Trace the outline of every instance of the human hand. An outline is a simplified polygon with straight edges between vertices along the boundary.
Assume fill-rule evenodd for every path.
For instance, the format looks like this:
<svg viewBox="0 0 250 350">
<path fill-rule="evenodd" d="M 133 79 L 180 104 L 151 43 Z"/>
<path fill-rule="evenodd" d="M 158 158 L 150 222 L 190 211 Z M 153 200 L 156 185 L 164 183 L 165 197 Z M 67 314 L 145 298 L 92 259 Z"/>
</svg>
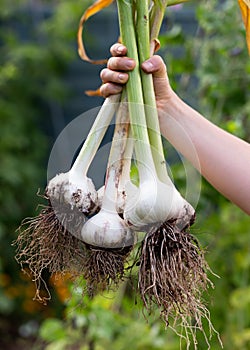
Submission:
<svg viewBox="0 0 250 350">
<path fill-rule="evenodd" d="M 117 43 L 112 46 L 110 50 L 112 57 L 108 60 L 107 67 L 102 70 L 100 74 L 103 84 L 100 89 L 101 94 L 103 97 L 107 97 L 111 95 L 120 93 L 123 87 L 127 82 L 129 78 L 128 72 L 133 70 L 135 66 L 135 61 L 132 59 L 126 56 L 127 52 L 127 48 L 123 45 L 119 43 Z M 141 67 L 145 73 L 152 74 L 153 76 L 154 86 L 157 104 L 158 108 L 163 108 L 168 100 L 171 99 L 174 93 L 169 83 L 167 72 L 165 64 L 160 56 L 155 55 L 143 63 L 142 63 Z"/>
</svg>

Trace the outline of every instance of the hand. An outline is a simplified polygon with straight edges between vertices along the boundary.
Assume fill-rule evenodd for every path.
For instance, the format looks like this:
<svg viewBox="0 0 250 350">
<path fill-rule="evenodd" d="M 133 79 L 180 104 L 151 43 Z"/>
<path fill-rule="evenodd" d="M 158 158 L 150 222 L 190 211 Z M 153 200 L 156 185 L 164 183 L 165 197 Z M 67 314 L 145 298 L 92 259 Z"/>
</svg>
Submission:
<svg viewBox="0 0 250 350">
<path fill-rule="evenodd" d="M 100 89 L 101 94 L 103 97 L 107 97 L 110 95 L 117 94 L 121 92 L 123 87 L 127 82 L 129 78 L 128 72 L 134 69 L 135 65 L 135 61 L 132 59 L 126 56 L 127 52 L 127 48 L 121 44 L 117 43 L 112 46 L 110 50 L 112 57 L 108 60 L 107 67 L 102 70 L 100 74 L 103 84 Z M 143 71 L 149 74 L 153 74 L 154 87 L 157 103 L 158 108 L 163 108 L 169 100 L 174 94 L 174 93 L 169 83 L 166 67 L 161 57 L 155 54 L 153 57 L 142 63 L 141 67 Z"/>
</svg>

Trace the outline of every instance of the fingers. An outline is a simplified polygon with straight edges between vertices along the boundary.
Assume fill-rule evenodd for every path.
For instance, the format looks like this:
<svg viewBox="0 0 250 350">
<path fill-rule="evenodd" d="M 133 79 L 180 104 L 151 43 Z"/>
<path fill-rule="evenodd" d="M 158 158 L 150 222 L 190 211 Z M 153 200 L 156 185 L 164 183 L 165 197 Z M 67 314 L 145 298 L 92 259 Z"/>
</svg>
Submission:
<svg viewBox="0 0 250 350">
<path fill-rule="evenodd" d="M 121 92 L 124 84 L 126 84 L 129 78 L 128 72 L 132 71 L 135 67 L 136 64 L 134 60 L 126 56 L 127 52 L 127 48 L 123 45 L 119 43 L 115 43 L 110 49 L 112 57 L 108 60 L 107 67 L 102 70 L 100 74 L 103 84 L 100 89 L 100 93 L 105 98 L 113 94 L 117 94 Z M 142 64 L 142 69 L 147 73 L 153 74 L 156 93 L 161 93 L 159 89 L 165 87 L 166 91 L 166 84 L 168 84 L 168 80 L 166 68 L 165 64 L 162 58 L 157 55 L 155 55 L 149 59 Z"/>
<path fill-rule="evenodd" d="M 152 73 L 157 78 L 161 78 L 166 77 L 167 74 L 166 70 L 166 66 L 163 60 L 160 56 L 156 55 L 154 55 L 149 59 L 142 63 L 142 69 L 147 73 Z M 123 56 L 121 57 L 112 57 L 108 60 L 107 67 L 109 70 L 116 71 L 129 71 L 133 70 L 135 66 L 135 62 L 133 59 Z"/>
<path fill-rule="evenodd" d="M 108 60 L 107 67 L 107 68 L 111 70 L 124 71 L 128 71 L 132 70 L 135 66 L 135 64 L 134 60 L 125 56 L 127 53 L 127 48 L 123 45 L 119 43 L 115 43 L 117 44 L 112 45 L 110 49 L 110 50 L 112 57 Z"/>
<path fill-rule="evenodd" d="M 102 96 L 106 98 L 110 95 L 120 93 L 122 90 L 123 85 L 127 82 L 128 78 L 128 74 L 124 72 L 119 72 L 111 70 L 107 68 L 106 68 L 101 71 L 100 76 L 103 82 L 103 84 L 100 89 L 100 92 Z"/>
<path fill-rule="evenodd" d="M 109 59 L 107 64 L 107 68 L 105 68 L 100 72 L 100 76 L 102 80 L 103 84 L 100 89 L 100 93 L 105 98 L 113 94 L 121 93 L 123 85 L 127 83 L 129 76 L 127 72 L 133 70 L 135 66 L 135 61 L 125 56 L 127 52 L 127 48 L 119 43 L 115 43 L 111 48 L 110 51 L 113 57 Z"/>
</svg>

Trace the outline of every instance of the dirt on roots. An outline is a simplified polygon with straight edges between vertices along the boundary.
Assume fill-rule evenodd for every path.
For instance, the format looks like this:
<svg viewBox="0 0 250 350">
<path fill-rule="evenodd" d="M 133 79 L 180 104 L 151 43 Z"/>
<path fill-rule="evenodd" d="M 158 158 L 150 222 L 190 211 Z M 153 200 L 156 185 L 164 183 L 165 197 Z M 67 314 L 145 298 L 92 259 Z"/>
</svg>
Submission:
<svg viewBox="0 0 250 350">
<path fill-rule="evenodd" d="M 188 230 L 179 230 L 174 222 L 167 222 L 156 229 L 152 228 L 147 234 L 141 246 L 139 264 L 139 273 L 138 288 L 145 307 L 150 313 L 155 305 L 160 311 L 166 326 L 176 325 L 180 326 L 181 332 L 181 337 L 185 338 L 187 344 L 196 343 L 196 330 L 201 330 L 208 344 L 209 342 L 203 328 L 204 317 L 208 323 L 210 330 L 214 330 L 210 320 L 209 312 L 206 306 L 203 302 L 202 295 L 209 287 L 213 287 L 212 283 L 207 276 L 207 271 L 210 271 L 209 267 L 204 258 L 204 253 L 200 247 L 198 241 Z M 176 326 L 172 327 L 176 332 Z"/>
<path fill-rule="evenodd" d="M 67 276 L 72 276 L 72 280 L 77 280 L 79 276 L 84 278 L 86 282 L 86 287 L 83 291 L 92 296 L 114 285 L 118 285 L 119 281 L 123 279 L 125 264 L 132 247 L 126 247 L 119 249 L 102 249 L 87 245 L 79 239 L 81 231 L 87 217 L 76 208 L 73 209 L 69 206 L 52 207 L 49 201 L 47 206 L 41 206 L 40 212 L 36 217 L 24 219 L 17 231 L 19 235 L 13 244 L 16 246 L 16 260 L 21 266 L 24 272 L 30 275 L 36 286 L 36 292 L 35 299 L 41 302 L 46 303 L 50 298 L 50 293 L 43 275 L 46 270 L 50 274 L 67 273 Z"/>
</svg>

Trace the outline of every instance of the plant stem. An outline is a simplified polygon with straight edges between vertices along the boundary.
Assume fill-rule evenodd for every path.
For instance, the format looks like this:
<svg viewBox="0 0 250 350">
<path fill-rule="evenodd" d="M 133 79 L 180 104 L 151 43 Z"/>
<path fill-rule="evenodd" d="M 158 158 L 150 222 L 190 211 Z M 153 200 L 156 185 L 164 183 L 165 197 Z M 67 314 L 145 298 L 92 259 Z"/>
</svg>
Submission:
<svg viewBox="0 0 250 350">
<path fill-rule="evenodd" d="M 168 181 L 168 177 L 163 149 L 156 102 L 152 74 L 146 74 L 141 70 L 142 87 L 144 99 L 148 133 L 157 174 L 160 180 L 164 182 Z M 149 58 L 153 54 L 150 51 L 150 34 L 152 39 L 157 39 L 156 35 L 158 35 L 163 18 L 165 9 L 168 1 L 155 1 L 153 12 L 151 19 L 151 32 L 149 35 L 149 19 L 148 21 L 149 12 L 148 1 L 136 1 L 137 17 L 137 38 L 139 53 L 139 60 L 140 64 Z"/>
<path fill-rule="evenodd" d="M 168 5 L 166 6 L 171 6 L 183 3 L 189 2 L 192 0 L 168 0 Z"/>
<path fill-rule="evenodd" d="M 130 116 L 130 120 L 133 137 L 135 141 L 135 151 L 138 164 L 139 175 L 141 181 L 148 177 L 147 170 L 151 172 L 155 171 L 153 158 L 150 147 L 145 114 L 141 80 L 140 78 L 139 61 L 137 50 L 136 37 L 134 28 L 133 7 L 133 0 L 117 0 L 119 19 L 122 41 L 127 48 L 128 52 L 128 56 L 133 58 L 136 63 L 135 69 L 130 74 L 128 82 L 126 86 L 129 105 L 128 105 Z M 146 169 L 144 162 L 147 158 L 147 167 Z"/>
<path fill-rule="evenodd" d="M 131 160 L 133 152 L 134 145 L 134 141 L 132 137 L 131 128 L 129 131 L 128 137 L 126 141 L 126 147 L 124 153 L 123 165 L 122 172 L 122 176 L 119 185 L 119 189 L 123 191 L 127 182 L 127 181 L 131 181 L 130 176 L 131 164 Z"/>
<path fill-rule="evenodd" d="M 99 112 L 83 145 L 78 156 L 73 165 L 70 171 L 75 172 L 80 172 L 84 175 L 86 175 L 90 165 L 97 151 L 116 110 L 117 110 L 119 101 L 120 99 L 120 95 L 112 95 L 105 100 Z"/>
<path fill-rule="evenodd" d="M 163 20 L 166 7 L 168 7 L 192 1 L 190 0 L 155 0 L 154 5 L 152 8 L 150 15 L 150 19 L 151 37 L 151 41 L 157 38 L 159 34 L 161 26 Z M 150 53 L 153 54 L 153 52 Z"/>
<path fill-rule="evenodd" d="M 124 155 L 126 148 L 127 138 L 129 130 L 129 126 L 126 109 L 124 110 L 123 102 L 125 98 L 125 89 L 122 93 L 121 99 L 117 113 L 114 133 L 110 151 L 106 176 L 104 194 L 102 208 L 107 209 L 112 212 L 116 212 L 116 207 L 118 188 L 121 178 L 123 167 L 124 159 Z"/>
<path fill-rule="evenodd" d="M 158 38 L 161 26 L 163 20 L 166 7 L 172 1 L 168 0 L 156 0 L 153 7 L 152 6 L 152 10 L 150 14 L 150 36 L 151 42 L 156 39 Z M 154 47 L 152 48 L 151 46 L 151 56 L 153 53 Z"/>
<path fill-rule="evenodd" d="M 121 126 L 121 130 L 120 134 L 126 132 L 126 136 L 124 133 L 123 136 L 127 138 L 124 140 L 125 144 L 124 143 L 123 148 L 121 170 L 121 176 L 119 180 L 119 184 L 118 189 L 122 191 L 124 190 L 126 184 L 130 179 L 131 160 L 133 152 L 134 145 L 134 141 L 132 137 L 132 134 L 129 122 L 129 118 L 128 103 L 126 93 L 126 89 L 124 89 L 122 95 L 119 107 L 117 119 L 123 126 L 123 129 Z"/>
</svg>

